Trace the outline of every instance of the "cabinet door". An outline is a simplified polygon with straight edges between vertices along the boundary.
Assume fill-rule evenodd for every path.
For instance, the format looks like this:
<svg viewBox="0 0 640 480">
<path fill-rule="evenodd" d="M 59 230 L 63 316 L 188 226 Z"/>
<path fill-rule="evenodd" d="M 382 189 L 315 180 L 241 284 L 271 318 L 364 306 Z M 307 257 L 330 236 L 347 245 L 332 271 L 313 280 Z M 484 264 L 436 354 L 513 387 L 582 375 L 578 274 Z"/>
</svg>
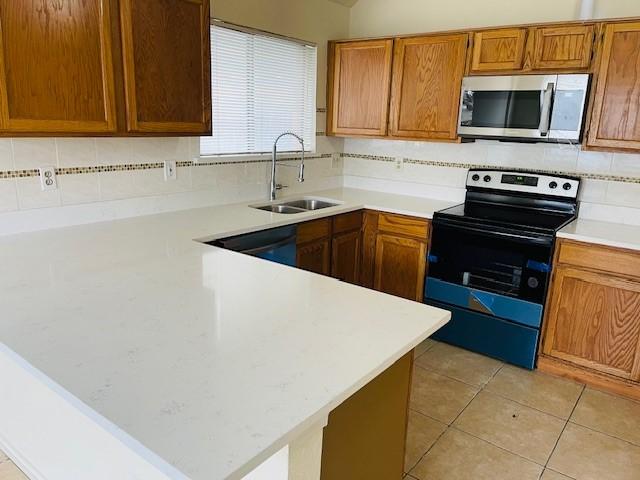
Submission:
<svg viewBox="0 0 640 480">
<path fill-rule="evenodd" d="M 52 133 L 90 133 L 113 132 L 116 128 L 110 13 L 110 0 L 63 0 L 40 2 L 20 0 L 3 0 L 0 4 L 0 130 L 6 132 L 43 134 Z"/>
<path fill-rule="evenodd" d="M 640 149 L 640 67 L 640 23 L 623 23 L 607 25 L 599 69 L 591 123 L 587 145 L 597 147 L 631 149 Z"/>
<path fill-rule="evenodd" d="M 375 272 L 374 277 L 374 289 L 413 300 L 422 301 L 423 297 L 424 280 L 426 268 L 426 243 L 413 239 L 386 234 L 378 234 L 376 241 Z"/>
<path fill-rule="evenodd" d="M 557 70 L 569 69 L 574 70 L 588 70 L 591 63 L 594 35 L 594 25 L 577 25 L 565 27 L 543 27 L 535 29 L 534 37 L 535 41 L 532 68 L 536 70 L 544 70 L 548 69 Z"/>
<path fill-rule="evenodd" d="M 510 28 L 506 29 L 502 29 L 478 32 L 474 34 L 473 48 L 470 72 L 474 73 L 497 72 L 520 70 L 523 66 L 525 47 L 527 35 L 527 29 L 523 28 Z"/>
<path fill-rule="evenodd" d="M 618 377 L 634 380 L 640 380 L 640 283 L 601 273 L 561 266 L 555 272 L 551 295 L 547 331 L 544 342 L 543 350 L 545 354 Z"/>
<path fill-rule="evenodd" d="M 465 55 L 468 37 L 465 33 L 456 35 L 443 35 L 398 39 L 395 48 L 390 123 L 392 136 L 396 137 L 452 140 L 457 137 L 457 124 L 461 84 L 464 71 Z"/>
<path fill-rule="evenodd" d="M 130 132 L 137 132 L 209 134 L 211 130 L 210 57 L 210 31 L 209 0 L 120 0 L 120 4 L 127 113 L 127 127 Z"/>
<path fill-rule="evenodd" d="M 329 275 L 331 270 L 331 263 L 330 250 L 331 246 L 329 238 L 326 238 L 297 246 L 297 267 L 309 271 L 324 275 Z"/>
<path fill-rule="evenodd" d="M 362 236 L 361 262 L 360 269 L 360 278 L 359 282 L 361 286 L 368 288 L 374 288 L 375 264 L 376 243 L 379 215 L 376 211 L 365 211 L 363 215 Z"/>
<path fill-rule="evenodd" d="M 327 133 L 331 134 L 375 136 L 384 136 L 387 132 L 388 109 L 393 40 L 374 40 L 332 44 L 332 53 L 330 57 L 328 98 Z"/>
<path fill-rule="evenodd" d="M 357 230 L 333 236 L 331 252 L 332 256 L 331 276 L 350 283 L 357 284 L 359 281 L 359 271 L 361 244 L 361 230 Z"/>
</svg>

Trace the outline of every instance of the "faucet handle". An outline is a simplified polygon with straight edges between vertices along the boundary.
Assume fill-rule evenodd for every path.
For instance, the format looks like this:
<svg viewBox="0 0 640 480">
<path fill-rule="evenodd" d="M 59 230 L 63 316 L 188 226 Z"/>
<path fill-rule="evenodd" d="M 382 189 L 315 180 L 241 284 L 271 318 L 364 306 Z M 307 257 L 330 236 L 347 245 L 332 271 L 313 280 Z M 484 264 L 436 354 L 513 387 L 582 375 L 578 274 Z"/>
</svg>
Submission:
<svg viewBox="0 0 640 480">
<path fill-rule="evenodd" d="M 281 190 L 285 188 L 289 188 L 288 187 L 287 185 L 280 184 L 276 184 L 275 188 L 277 189 L 275 190 Z"/>
</svg>

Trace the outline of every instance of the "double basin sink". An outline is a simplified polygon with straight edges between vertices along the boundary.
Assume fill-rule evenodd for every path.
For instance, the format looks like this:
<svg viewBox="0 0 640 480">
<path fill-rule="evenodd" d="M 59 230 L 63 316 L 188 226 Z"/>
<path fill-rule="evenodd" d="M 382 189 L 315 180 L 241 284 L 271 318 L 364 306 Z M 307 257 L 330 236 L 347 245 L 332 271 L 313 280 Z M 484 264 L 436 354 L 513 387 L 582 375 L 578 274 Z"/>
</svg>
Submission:
<svg viewBox="0 0 640 480">
<path fill-rule="evenodd" d="M 303 198 L 301 199 L 286 201 L 279 203 L 272 203 L 261 205 L 251 205 L 252 208 L 274 213 L 287 214 L 293 214 L 300 213 L 322 209 L 336 206 L 341 204 L 339 202 L 331 201 L 325 199 L 311 198 Z"/>
</svg>

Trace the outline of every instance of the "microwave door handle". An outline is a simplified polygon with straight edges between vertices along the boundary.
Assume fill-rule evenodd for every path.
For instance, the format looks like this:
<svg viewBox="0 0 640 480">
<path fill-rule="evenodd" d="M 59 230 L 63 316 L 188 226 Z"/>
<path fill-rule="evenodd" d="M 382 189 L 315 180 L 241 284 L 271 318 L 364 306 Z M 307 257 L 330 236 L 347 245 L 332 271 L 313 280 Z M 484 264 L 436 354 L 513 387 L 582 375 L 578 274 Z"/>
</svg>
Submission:
<svg viewBox="0 0 640 480">
<path fill-rule="evenodd" d="M 543 99 L 541 113 L 541 118 L 539 126 L 540 136 L 547 136 L 550 127 L 551 115 L 551 109 L 553 97 L 554 88 L 555 86 L 553 82 L 549 82 L 543 94 Z"/>
</svg>

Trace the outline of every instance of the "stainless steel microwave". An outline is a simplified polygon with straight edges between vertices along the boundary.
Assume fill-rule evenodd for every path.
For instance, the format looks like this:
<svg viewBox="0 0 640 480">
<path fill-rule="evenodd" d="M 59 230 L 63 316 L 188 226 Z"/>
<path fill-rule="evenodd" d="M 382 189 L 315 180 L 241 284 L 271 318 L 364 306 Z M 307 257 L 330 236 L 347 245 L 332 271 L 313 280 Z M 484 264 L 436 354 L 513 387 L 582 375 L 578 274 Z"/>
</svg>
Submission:
<svg viewBox="0 0 640 480">
<path fill-rule="evenodd" d="M 520 139 L 530 141 L 546 141 L 579 142 L 581 138 L 590 77 L 588 74 L 559 74 L 557 75 L 530 75 L 467 77 L 463 78 L 459 116 L 458 133 L 461 137 L 475 138 Z"/>
</svg>

